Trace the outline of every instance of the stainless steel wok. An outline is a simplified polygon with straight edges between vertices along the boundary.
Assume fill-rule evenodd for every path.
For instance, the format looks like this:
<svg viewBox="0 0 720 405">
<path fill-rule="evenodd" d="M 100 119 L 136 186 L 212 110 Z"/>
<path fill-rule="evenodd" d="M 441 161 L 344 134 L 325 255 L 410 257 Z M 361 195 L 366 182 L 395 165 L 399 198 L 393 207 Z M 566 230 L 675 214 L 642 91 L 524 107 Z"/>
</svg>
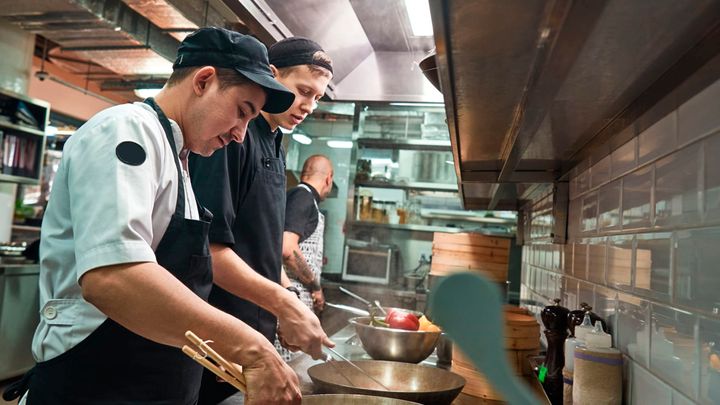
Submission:
<svg viewBox="0 0 720 405">
<path fill-rule="evenodd" d="M 322 394 L 320 395 L 305 395 L 302 399 L 302 405 L 336 405 L 340 404 L 347 405 L 415 405 L 419 403 L 407 401 L 394 398 L 361 395 L 343 394 Z"/>
<path fill-rule="evenodd" d="M 454 373 L 438 368 L 407 363 L 372 360 L 352 361 L 367 373 L 391 390 L 386 390 L 346 362 L 331 361 L 313 366 L 308 369 L 308 373 L 314 384 L 317 393 L 355 394 L 381 396 L 428 404 L 450 404 L 460 393 L 465 384 L 465 379 Z"/>
</svg>

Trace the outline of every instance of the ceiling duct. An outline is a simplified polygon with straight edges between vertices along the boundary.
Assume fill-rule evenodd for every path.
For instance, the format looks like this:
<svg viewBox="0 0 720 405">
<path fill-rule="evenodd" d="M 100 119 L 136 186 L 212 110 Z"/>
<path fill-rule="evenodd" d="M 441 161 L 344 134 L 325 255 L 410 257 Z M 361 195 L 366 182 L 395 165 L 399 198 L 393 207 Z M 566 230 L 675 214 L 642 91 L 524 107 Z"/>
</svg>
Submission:
<svg viewBox="0 0 720 405">
<path fill-rule="evenodd" d="M 239 27 L 240 19 L 216 0 L 208 1 L 174 0 L 170 2 L 162 0 L 39 0 L 17 1 L 0 0 L 0 16 L 23 29 L 40 35 L 58 45 L 47 52 L 49 59 L 75 73 L 84 75 L 88 80 L 109 81 L 103 88 L 121 89 L 120 83 L 125 83 L 125 90 L 132 89 L 135 81 L 163 83 L 172 71 L 172 63 L 181 40 L 190 32 L 203 25 Z"/>
</svg>

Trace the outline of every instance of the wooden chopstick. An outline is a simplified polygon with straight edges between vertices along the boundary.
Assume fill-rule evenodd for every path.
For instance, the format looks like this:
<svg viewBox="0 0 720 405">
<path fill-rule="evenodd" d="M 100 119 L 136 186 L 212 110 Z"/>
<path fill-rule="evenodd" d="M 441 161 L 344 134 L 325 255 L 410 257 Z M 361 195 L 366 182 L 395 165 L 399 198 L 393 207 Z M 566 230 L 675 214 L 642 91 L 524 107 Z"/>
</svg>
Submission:
<svg viewBox="0 0 720 405">
<path fill-rule="evenodd" d="M 245 393 L 247 392 L 246 383 L 242 370 L 236 365 L 226 360 L 214 350 L 210 346 L 191 331 L 185 333 L 186 338 L 198 347 L 202 353 L 207 354 L 204 356 L 188 346 L 184 346 L 182 350 L 186 354 L 221 378 L 240 390 Z M 206 358 L 209 357 L 217 363 L 217 365 Z"/>
<path fill-rule="evenodd" d="M 212 372 L 216 375 L 232 385 L 240 391 L 246 394 L 247 390 L 245 385 L 230 374 L 221 369 L 213 363 L 205 358 L 196 351 L 185 344 L 182 349 L 183 352 L 194 360 L 199 363 Z"/>
<path fill-rule="evenodd" d="M 223 368 L 241 382 L 245 385 L 245 379 L 239 366 L 226 360 L 213 349 L 210 346 L 191 331 L 186 331 L 185 336 L 201 350 L 218 363 Z"/>
</svg>

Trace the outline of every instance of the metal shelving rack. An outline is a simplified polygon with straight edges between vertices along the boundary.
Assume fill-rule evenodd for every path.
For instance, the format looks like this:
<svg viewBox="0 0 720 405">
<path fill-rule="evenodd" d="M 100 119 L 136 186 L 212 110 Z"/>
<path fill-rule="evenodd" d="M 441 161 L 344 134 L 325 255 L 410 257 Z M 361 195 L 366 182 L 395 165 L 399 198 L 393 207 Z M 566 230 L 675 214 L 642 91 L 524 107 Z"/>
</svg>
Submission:
<svg viewBox="0 0 720 405">
<path fill-rule="evenodd" d="M 40 184 L 45 146 L 45 133 L 50 111 L 50 106 L 47 102 L 31 98 L 20 94 L 5 90 L 0 90 L 0 151 L 3 158 L 1 161 L 5 163 L 0 171 L 0 182 L 5 182 L 25 184 Z M 20 121 L 15 117 L 7 115 L 17 110 L 20 103 L 24 104 L 25 110 L 37 123 L 37 128 L 19 124 L 13 120 Z M 5 139 L 10 136 L 21 141 L 15 144 L 15 150 L 7 150 L 9 146 Z M 3 159 L 11 152 L 15 158 L 11 166 L 7 166 L 7 159 Z M 27 167 L 27 159 L 32 162 L 32 167 Z M 35 142 L 22 142 L 22 140 L 35 140 Z"/>
</svg>

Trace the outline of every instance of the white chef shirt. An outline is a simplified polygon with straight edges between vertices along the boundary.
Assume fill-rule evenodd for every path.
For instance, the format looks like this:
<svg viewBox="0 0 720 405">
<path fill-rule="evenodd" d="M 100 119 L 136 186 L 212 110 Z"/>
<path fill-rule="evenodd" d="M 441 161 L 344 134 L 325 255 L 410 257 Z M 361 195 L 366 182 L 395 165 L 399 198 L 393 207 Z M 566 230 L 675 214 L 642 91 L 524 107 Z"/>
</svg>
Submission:
<svg viewBox="0 0 720 405">
<path fill-rule="evenodd" d="M 99 112 L 72 135 L 65 145 L 41 229 L 39 290 L 40 294 L 40 322 L 33 339 L 32 350 L 36 361 L 49 360 L 65 352 L 83 340 L 106 320 L 106 316 L 94 306 L 83 299 L 79 280 L 84 273 L 97 267 L 134 262 L 157 262 L 154 251 L 165 233 L 175 209 L 178 190 L 178 176 L 172 150 L 155 111 L 144 102 L 116 106 Z M 139 165 L 124 164 L 116 155 L 116 145 L 127 141 L 139 144 L 146 153 L 145 161 Z M 196 202 L 187 171 L 187 151 L 180 153 L 186 196 L 185 217 L 199 219 Z M 182 151 L 183 139 L 179 126 L 172 120 L 171 125 L 177 151 Z"/>
</svg>

